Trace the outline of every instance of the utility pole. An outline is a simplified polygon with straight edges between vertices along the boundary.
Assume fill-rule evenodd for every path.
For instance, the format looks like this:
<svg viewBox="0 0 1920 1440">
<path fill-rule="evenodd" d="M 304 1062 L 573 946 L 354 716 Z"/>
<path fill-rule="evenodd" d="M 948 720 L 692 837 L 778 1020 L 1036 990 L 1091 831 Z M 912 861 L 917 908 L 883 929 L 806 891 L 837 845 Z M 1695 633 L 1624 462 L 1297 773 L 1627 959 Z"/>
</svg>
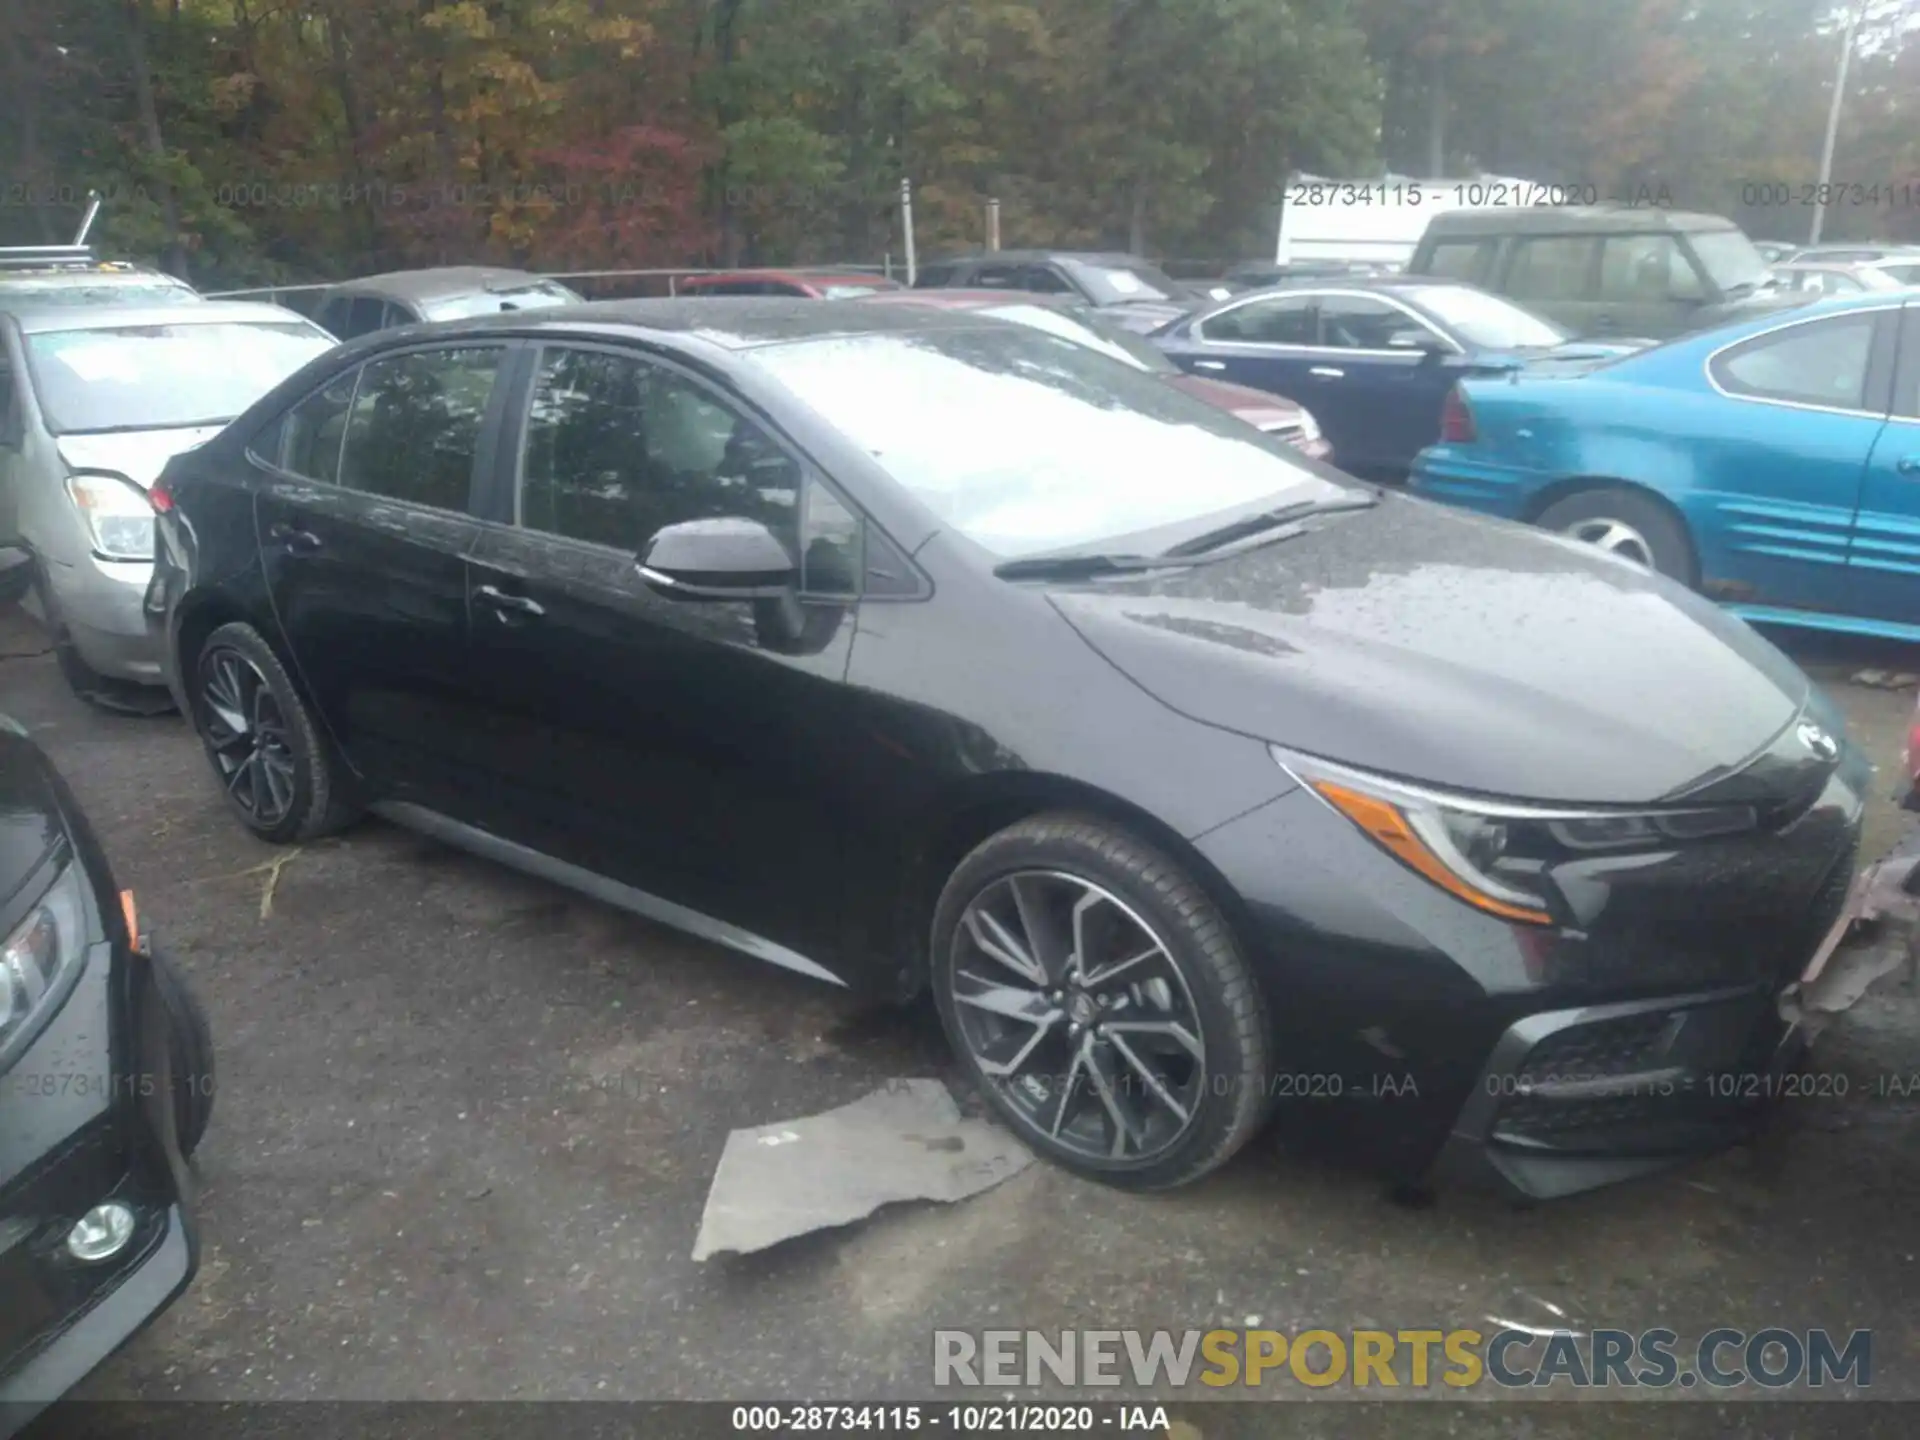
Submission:
<svg viewBox="0 0 1920 1440">
<path fill-rule="evenodd" d="M 1000 234 L 1000 201 L 996 198 L 991 198 L 987 201 L 986 212 L 986 247 L 988 251 L 997 252 L 1001 249 Z"/>
<path fill-rule="evenodd" d="M 1848 74 L 1859 25 L 1870 0 L 1861 0 L 1850 9 L 1843 37 L 1842 52 L 1833 90 L 1823 144 L 1810 233 L 1809 245 L 1817 245 L 1821 238 L 1826 210 L 1826 197 L 1831 178 L 1833 160 Z"/>
<path fill-rule="evenodd" d="M 914 287 L 917 277 L 917 270 L 912 205 L 911 181 L 903 177 L 900 183 L 900 202 L 904 241 L 906 280 L 908 288 Z"/>
</svg>

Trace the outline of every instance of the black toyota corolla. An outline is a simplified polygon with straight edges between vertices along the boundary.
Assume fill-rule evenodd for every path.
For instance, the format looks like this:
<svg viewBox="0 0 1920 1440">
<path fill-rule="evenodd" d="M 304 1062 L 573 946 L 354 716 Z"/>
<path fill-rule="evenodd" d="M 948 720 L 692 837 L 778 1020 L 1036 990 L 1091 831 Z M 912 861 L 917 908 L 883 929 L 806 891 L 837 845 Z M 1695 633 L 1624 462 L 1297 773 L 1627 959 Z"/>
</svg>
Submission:
<svg viewBox="0 0 1920 1440">
<path fill-rule="evenodd" d="M 1451 1153 L 1531 1194 L 1555 1194 L 1650 1168 L 1743 1134 L 1758 1076 L 1795 1058 L 1775 1000 L 1815 947 L 1849 877 L 1866 768 L 1805 676 L 1753 631 L 1680 587 L 1574 542 L 1362 487 L 1237 421 L 1083 346 L 974 315 L 766 300 L 585 305 L 378 335 L 308 365 L 210 443 L 173 461 L 153 493 L 161 537 L 149 604 L 177 689 L 237 818 L 268 841 L 299 841 L 366 809 L 833 984 L 933 997 L 956 1051 L 1000 1115 L 1037 1149 L 1086 1174 L 1140 1188 L 1189 1182 L 1228 1158 L 1278 1108 L 1382 1139 L 1381 1157 L 1410 1179 Z"/>
<path fill-rule="evenodd" d="M 187 1156 L 194 1150 L 211 1115 L 213 1062 L 206 1019 L 174 964 L 140 938 L 132 900 L 117 889 L 100 847 L 63 781 L 22 729 L 0 716 L 0 1436 L 11 1435 L 182 1293 L 197 1265 L 197 1236 Z"/>
</svg>

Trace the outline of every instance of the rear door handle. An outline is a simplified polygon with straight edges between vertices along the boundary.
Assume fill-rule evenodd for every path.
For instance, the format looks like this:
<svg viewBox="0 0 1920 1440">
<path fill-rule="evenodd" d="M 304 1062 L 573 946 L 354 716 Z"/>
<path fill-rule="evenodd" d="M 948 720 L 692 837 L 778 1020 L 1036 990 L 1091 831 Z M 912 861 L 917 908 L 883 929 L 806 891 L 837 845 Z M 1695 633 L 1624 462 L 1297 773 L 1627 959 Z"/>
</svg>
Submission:
<svg viewBox="0 0 1920 1440">
<path fill-rule="evenodd" d="M 323 547 L 320 537 L 307 530 L 297 528 L 285 522 L 278 522 L 268 527 L 268 538 L 281 545 L 287 552 L 297 554 L 310 554 Z"/>
<path fill-rule="evenodd" d="M 1309 373 L 1316 377 L 1330 379 L 1344 378 L 1346 372 L 1340 368 L 1325 366 L 1316 366 L 1311 368 Z"/>
<path fill-rule="evenodd" d="M 1908 456 L 1899 460 L 1896 464 L 1896 469 L 1903 474 L 1913 474 L 1920 473 L 1920 456 Z"/>
<path fill-rule="evenodd" d="M 545 615 L 544 606 L 527 596 L 508 594 L 491 585 L 482 585 L 476 591 L 476 598 L 498 611 L 537 616 Z"/>
<path fill-rule="evenodd" d="M 1207 360 L 1196 360 L 1194 364 L 1195 368 L 1213 371 L 1223 371 L 1227 368 L 1223 362 Z"/>
</svg>

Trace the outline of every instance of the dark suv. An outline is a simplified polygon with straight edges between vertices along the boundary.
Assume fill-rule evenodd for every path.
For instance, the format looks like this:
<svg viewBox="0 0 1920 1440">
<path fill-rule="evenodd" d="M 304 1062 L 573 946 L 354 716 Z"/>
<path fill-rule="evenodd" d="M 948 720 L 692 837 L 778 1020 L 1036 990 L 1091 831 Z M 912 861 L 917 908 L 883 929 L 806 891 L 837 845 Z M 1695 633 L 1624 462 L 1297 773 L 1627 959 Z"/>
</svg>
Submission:
<svg viewBox="0 0 1920 1440">
<path fill-rule="evenodd" d="M 61 777 L 22 728 L 0 715 L 0 1436 L 12 1435 L 181 1294 L 196 1271 L 198 1246 L 192 1183 L 185 1165 L 207 1126 L 212 1102 L 213 1059 L 206 1018 L 171 962 L 142 941 L 130 892 L 118 890 L 102 850 Z"/>
<path fill-rule="evenodd" d="M 1664 339 L 1769 310 L 1805 303 L 1806 297 L 1777 290 L 1767 261 L 1732 221 L 1710 215 L 1641 207 L 1593 207 L 1455 210 L 1434 216 L 1405 273 L 1463 280 L 1508 297 L 1564 325 L 1577 336 L 1640 336 Z"/>
</svg>

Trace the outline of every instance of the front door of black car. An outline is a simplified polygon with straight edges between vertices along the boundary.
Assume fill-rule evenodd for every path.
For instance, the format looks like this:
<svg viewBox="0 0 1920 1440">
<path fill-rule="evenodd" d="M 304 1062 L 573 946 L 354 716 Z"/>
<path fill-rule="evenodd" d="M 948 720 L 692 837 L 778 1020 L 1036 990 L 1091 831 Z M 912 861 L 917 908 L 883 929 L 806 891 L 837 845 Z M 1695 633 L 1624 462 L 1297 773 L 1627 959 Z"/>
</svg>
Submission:
<svg viewBox="0 0 1920 1440">
<path fill-rule="evenodd" d="M 415 350 L 375 359 L 306 399 L 253 448 L 264 478 L 256 493 L 256 538 L 281 631 L 305 685 L 350 765 L 384 793 L 439 804 L 458 786 L 466 724 L 466 554 L 477 532 L 469 504 L 485 438 L 497 428 L 496 384 L 510 351 L 497 344 Z"/>
<path fill-rule="evenodd" d="M 854 514 L 755 422 L 702 383 L 632 351 L 548 346 L 539 356 L 525 412 L 502 453 L 521 456 L 512 513 L 484 527 L 470 563 L 474 657 L 492 704 L 493 826 L 549 854 L 805 953 L 826 954 L 838 944 L 842 725 L 862 529 Z M 797 601 L 671 599 L 643 578 L 635 557 L 661 527 L 714 516 L 759 520 L 810 565 Z"/>
</svg>

